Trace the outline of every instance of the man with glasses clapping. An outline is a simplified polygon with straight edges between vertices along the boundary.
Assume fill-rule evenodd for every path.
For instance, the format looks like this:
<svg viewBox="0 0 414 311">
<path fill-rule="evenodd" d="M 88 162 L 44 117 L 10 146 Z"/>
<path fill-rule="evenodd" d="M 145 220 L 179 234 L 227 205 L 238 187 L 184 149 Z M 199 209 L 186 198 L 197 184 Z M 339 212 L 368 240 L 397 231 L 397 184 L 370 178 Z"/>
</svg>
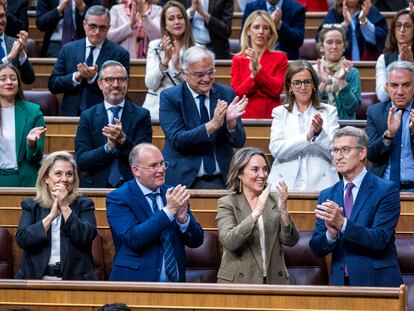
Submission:
<svg viewBox="0 0 414 311">
<path fill-rule="evenodd" d="M 148 110 L 125 100 L 129 81 L 126 70 L 121 63 L 111 60 L 105 62 L 101 67 L 97 80 L 98 86 L 102 91 L 104 98 L 103 102 L 84 111 L 81 115 L 75 140 L 76 159 L 80 170 L 84 172 L 81 178 L 81 187 L 111 187 L 116 187 L 133 178 L 129 165 L 129 153 L 135 145 L 144 142 L 152 142 L 152 131 L 150 115 Z"/>
<path fill-rule="evenodd" d="M 130 61 L 128 52 L 123 48 L 107 39 L 107 33 L 110 23 L 110 14 L 108 10 L 102 6 L 98 5 L 89 8 L 86 13 L 83 25 L 86 34 L 86 38 L 69 42 L 62 47 L 49 80 L 48 88 L 53 94 L 64 93 L 62 104 L 60 108 L 60 115 L 65 116 L 78 116 L 83 111 L 103 101 L 102 93 L 97 82 L 97 76 L 101 65 L 107 60 L 115 60 L 121 63 L 129 74 Z"/>
</svg>

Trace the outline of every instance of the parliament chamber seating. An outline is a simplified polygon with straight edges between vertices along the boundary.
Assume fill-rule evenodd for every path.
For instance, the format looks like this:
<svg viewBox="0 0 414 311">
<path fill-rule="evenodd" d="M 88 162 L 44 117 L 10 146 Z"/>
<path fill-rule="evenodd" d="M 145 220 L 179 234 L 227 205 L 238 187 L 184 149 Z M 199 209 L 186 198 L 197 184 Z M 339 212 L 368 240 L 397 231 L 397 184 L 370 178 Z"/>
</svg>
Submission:
<svg viewBox="0 0 414 311">
<path fill-rule="evenodd" d="M 99 231 L 93 242 L 92 247 L 92 253 L 95 269 L 95 271 L 97 275 L 97 279 L 100 280 L 104 280 L 108 278 L 105 275 L 104 257 L 102 243 L 102 238 L 100 234 L 99 235 Z"/>
<path fill-rule="evenodd" d="M 316 47 L 316 42 L 314 38 L 305 38 L 303 43 L 299 50 L 299 54 L 301 59 L 308 60 L 316 60 L 319 58 L 319 54 Z"/>
<path fill-rule="evenodd" d="M 361 105 L 357 112 L 357 120 L 366 120 L 367 117 L 366 114 L 368 107 L 369 106 L 378 103 L 379 101 L 375 92 L 362 92 L 361 97 Z"/>
<path fill-rule="evenodd" d="M 3 279 L 12 278 L 12 266 L 13 268 L 12 259 L 11 236 L 8 230 L 5 228 L 0 227 L 0 279 Z"/>
<path fill-rule="evenodd" d="M 24 90 L 24 97 L 27 101 L 39 104 L 41 109 L 44 116 L 58 116 L 59 112 L 59 107 L 58 100 L 56 95 L 47 90 Z"/>
<path fill-rule="evenodd" d="M 414 235 L 397 235 L 395 243 L 397 251 L 400 268 L 404 283 L 408 286 L 408 300 L 409 310 L 414 310 Z"/>
</svg>

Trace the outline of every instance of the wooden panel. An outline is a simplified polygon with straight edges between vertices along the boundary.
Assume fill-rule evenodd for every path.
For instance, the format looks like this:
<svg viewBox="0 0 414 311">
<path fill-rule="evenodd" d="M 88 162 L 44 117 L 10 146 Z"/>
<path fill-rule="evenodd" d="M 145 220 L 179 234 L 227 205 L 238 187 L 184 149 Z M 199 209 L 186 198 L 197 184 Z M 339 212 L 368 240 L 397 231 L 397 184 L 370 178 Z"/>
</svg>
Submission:
<svg viewBox="0 0 414 311">
<path fill-rule="evenodd" d="M 326 15 L 326 12 L 306 12 L 305 29 L 305 38 L 315 38 L 318 27 L 321 25 Z M 35 12 L 29 12 L 29 34 L 31 38 L 34 38 L 37 42 L 41 43 L 43 39 L 43 33 L 36 27 L 35 16 Z M 231 38 L 235 39 L 239 38 L 241 31 L 241 22 L 243 13 L 239 12 L 234 12 L 233 16 L 232 25 L 232 29 Z M 393 12 L 382 12 L 387 19 L 389 25 L 392 17 L 395 13 Z"/>
<path fill-rule="evenodd" d="M 204 229 L 209 230 L 216 231 L 217 227 L 215 221 L 217 210 L 217 199 L 227 194 L 226 190 L 190 190 L 191 196 L 190 202 L 193 213 Z M 16 228 L 19 220 L 21 208 L 20 203 L 22 199 L 35 196 L 34 188 L 0 188 L 0 226 L 10 228 Z M 288 208 L 292 215 L 300 231 L 308 231 L 313 230 L 315 220 L 314 211 L 317 202 L 318 192 L 301 192 L 291 191 L 289 195 L 288 204 Z M 397 228 L 397 233 L 414 233 L 414 193 L 401 193 L 401 208 L 400 219 Z M 98 228 L 109 229 L 106 217 L 105 195 L 113 189 L 90 189 L 82 188 L 81 192 L 85 195 L 93 199 L 96 209 L 95 213 L 96 215 Z"/>
<path fill-rule="evenodd" d="M 239 310 L 353 310 L 398 311 L 407 309 L 406 294 L 407 288 L 403 285 L 399 288 L 349 287 L 319 286 L 295 286 L 216 284 L 177 284 L 122 282 L 95 282 L 61 281 L 56 282 L 8 280 L 1 280 L 0 285 L 0 305 L 23 305 L 27 307 L 35 307 L 37 311 L 44 307 L 55 307 L 55 310 L 72 310 L 67 308 L 76 308 L 76 310 L 90 310 L 106 303 L 123 302 L 134 308 L 141 310 L 214 310 L 218 311 Z"/>
</svg>

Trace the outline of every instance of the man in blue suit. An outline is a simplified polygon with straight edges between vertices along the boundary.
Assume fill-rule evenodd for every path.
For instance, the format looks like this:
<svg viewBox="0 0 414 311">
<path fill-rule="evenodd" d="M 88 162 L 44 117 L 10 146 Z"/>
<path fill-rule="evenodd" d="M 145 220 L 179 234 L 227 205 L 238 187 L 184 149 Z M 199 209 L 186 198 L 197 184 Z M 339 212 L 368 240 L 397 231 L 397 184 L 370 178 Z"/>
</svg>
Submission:
<svg viewBox="0 0 414 311">
<path fill-rule="evenodd" d="M 5 1 L 7 6 L 7 24 L 5 32 L 7 36 L 15 37 L 19 34 L 21 30 L 28 31 L 29 22 L 28 18 L 28 14 L 29 0 L 9 0 Z"/>
<path fill-rule="evenodd" d="M 303 45 L 305 30 L 305 8 L 294 0 L 256 0 L 246 4 L 242 20 L 242 26 L 249 15 L 256 10 L 264 10 L 270 14 L 275 24 L 278 35 L 278 40 L 274 49 L 286 52 L 289 60 L 296 60 L 300 58 L 299 49 Z"/>
<path fill-rule="evenodd" d="M 86 35 L 86 38 L 70 42 L 64 45 L 61 50 L 58 57 L 48 84 L 49 89 L 53 94 L 64 93 L 63 99 L 60 111 L 60 115 L 65 116 L 78 116 L 83 111 L 103 101 L 102 93 L 97 83 L 97 76 L 100 66 L 107 60 L 115 60 L 121 63 L 129 73 L 130 61 L 128 52 L 123 48 L 107 39 L 107 33 L 110 23 L 110 15 L 107 9 L 99 5 L 88 8 L 83 24 Z"/>
<path fill-rule="evenodd" d="M 352 127 L 346 127 L 337 131 L 334 136 L 332 154 L 337 171 L 343 176 L 343 180 L 329 188 L 321 191 L 315 211 L 317 217 L 314 234 L 309 244 L 314 253 L 318 256 L 322 257 L 332 253 L 332 264 L 330 280 L 330 284 L 335 285 L 396 287 L 403 283 L 398 263 L 394 236 L 400 213 L 400 203 L 399 190 L 395 183 L 379 178 L 366 170 L 365 163 L 367 156 L 368 138 L 363 130 Z"/>
<path fill-rule="evenodd" d="M 390 101 L 379 103 L 368 107 L 366 130 L 369 138 L 368 159 L 372 164 L 371 169 L 373 173 L 385 179 L 394 181 L 399 186 L 401 191 L 407 191 L 414 192 L 414 112 L 413 108 L 414 84 L 414 66 L 411 62 L 405 61 L 396 61 L 387 66 L 387 82 L 385 87 L 390 97 Z"/>
<path fill-rule="evenodd" d="M 149 110 L 124 100 L 128 90 L 128 73 L 121 63 L 111 60 L 105 62 L 101 67 L 98 78 L 98 84 L 104 96 L 104 102 L 85 110 L 81 115 L 75 140 L 76 159 L 80 170 L 84 172 L 80 182 L 81 187 L 93 187 L 97 188 L 110 187 L 116 187 L 133 178 L 129 165 L 129 154 L 133 147 L 139 143 L 152 141 L 152 130 Z"/>
<path fill-rule="evenodd" d="M 245 141 L 245 132 L 240 119 L 245 110 L 248 101 L 244 96 L 240 101 L 231 88 L 214 82 L 215 71 L 214 66 L 214 54 L 202 46 L 195 46 L 186 50 L 181 58 L 185 81 L 180 85 L 164 90 L 160 96 L 160 123 L 166 138 L 163 153 L 170 165 L 166 179 L 169 184 L 176 185 L 180 183 L 192 188 L 224 188 L 231 159 L 233 155 L 233 148 L 239 148 L 243 146 Z"/>
<path fill-rule="evenodd" d="M 107 195 L 106 202 L 107 216 L 110 227 L 115 248 L 115 252 L 110 279 L 112 281 L 160 281 L 181 282 L 185 281 L 185 245 L 194 248 L 199 247 L 203 242 L 203 231 L 201 227 L 196 221 L 189 209 L 189 201 L 190 195 L 186 187 L 180 185 L 169 188 L 165 185 L 165 173 L 168 167 L 159 149 L 155 145 L 144 143 L 133 148 L 129 159 L 132 172 L 135 178 Z"/>
</svg>

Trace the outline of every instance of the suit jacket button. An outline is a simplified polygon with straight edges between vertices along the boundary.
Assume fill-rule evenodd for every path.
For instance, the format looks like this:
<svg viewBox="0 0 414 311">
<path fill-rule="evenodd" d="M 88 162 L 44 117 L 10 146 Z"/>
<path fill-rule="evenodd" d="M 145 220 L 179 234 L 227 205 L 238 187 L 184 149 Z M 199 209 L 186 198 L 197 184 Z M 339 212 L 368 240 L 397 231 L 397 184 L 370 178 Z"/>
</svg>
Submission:
<svg viewBox="0 0 414 311">
<path fill-rule="evenodd" d="M 239 278 L 244 278 L 244 274 L 243 273 L 239 273 Z"/>
<path fill-rule="evenodd" d="M 282 271 L 279 271 L 278 274 L 281 278 L 283 274 L 282 275 Z"/>
</svg>

